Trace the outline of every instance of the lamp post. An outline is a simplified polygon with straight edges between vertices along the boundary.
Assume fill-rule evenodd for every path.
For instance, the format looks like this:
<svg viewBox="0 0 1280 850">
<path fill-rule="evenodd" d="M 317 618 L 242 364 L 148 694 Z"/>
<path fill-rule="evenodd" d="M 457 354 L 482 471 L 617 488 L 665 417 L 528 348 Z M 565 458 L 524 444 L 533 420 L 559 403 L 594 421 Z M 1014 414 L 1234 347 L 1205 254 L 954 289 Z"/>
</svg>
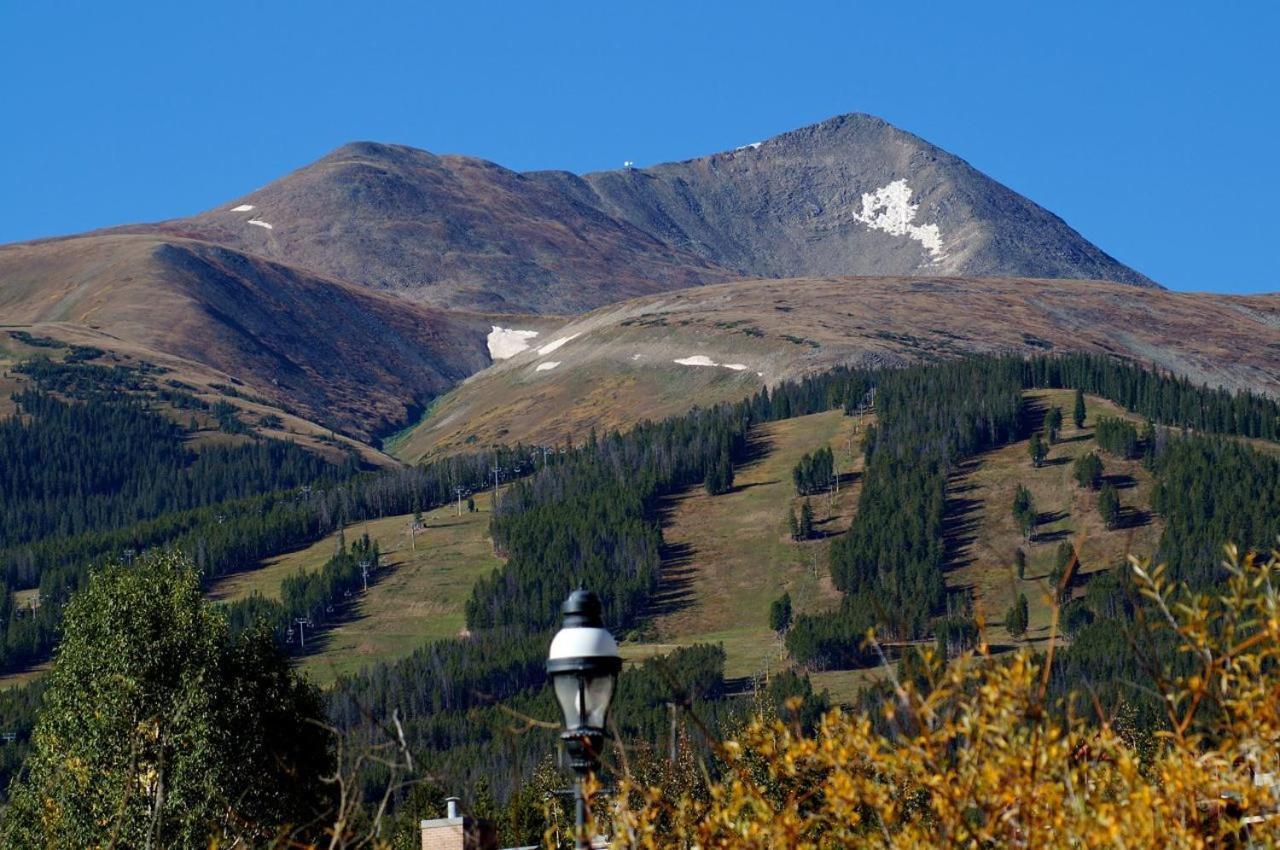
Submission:
<svg viewBox="0 0 1280 850">
<path fill-rule="evenodd" d="M 575 776 L 575 846 L 581 850 L 590 849 L 590 841 L 586 833 L 586 816 L 585 781 L 597 766 L 605 737 L 605 724 L 621 664 L 616 642 L 603 625 L 601 601 L 597 595 L 583 588 L 572 592 L 563 605 L 563 626 L 552 641 L 547 664 L 547 671 L 564 716 L 565 730 L 561 735 Z"/>
</svg>

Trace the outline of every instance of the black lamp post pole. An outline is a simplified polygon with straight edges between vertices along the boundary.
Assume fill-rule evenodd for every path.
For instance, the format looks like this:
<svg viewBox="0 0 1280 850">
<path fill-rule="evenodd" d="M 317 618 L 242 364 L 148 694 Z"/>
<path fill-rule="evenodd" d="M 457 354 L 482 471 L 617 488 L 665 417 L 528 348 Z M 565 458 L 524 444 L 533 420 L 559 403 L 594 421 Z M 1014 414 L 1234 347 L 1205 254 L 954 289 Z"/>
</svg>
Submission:
<svg viewBox="0 0 1280 850">
<path fill-rule="evenodd" d="M 571 730 L 562 735 L 570 762 L 570 766 L 575 775 L 574 790 L 575 812 L 575 850 L 590 850 L 591 844 L 587 829 L 588 803 L 586 792 L 586 782 L 595 769 L 598 762 L 598 754 L 603 737 L 589 730 Z"/>
<path fill-rule="evenodd" d="M 575 850 L 590 850 L 590 841 L 587 834 L 587 805 L 584 784 L 585 777 L 580 774 L 576 777 L 574 788 L 575 810 Z"/>
</svg>

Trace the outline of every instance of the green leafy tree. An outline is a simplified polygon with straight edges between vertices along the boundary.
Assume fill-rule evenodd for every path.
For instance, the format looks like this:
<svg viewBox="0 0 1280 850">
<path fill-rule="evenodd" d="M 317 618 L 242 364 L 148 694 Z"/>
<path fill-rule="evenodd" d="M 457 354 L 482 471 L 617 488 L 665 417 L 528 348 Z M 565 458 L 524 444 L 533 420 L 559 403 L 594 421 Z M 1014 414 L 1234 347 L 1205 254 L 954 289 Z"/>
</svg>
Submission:
<svg viewBox="0 0 1280 850">
<path fill-rule="evenodd" d="M 1060 407 L 1055 406 L 1048 411 L 1046 416 L 1045 425 L 1049 444 L 1056 443 L 1063 424 L 1063 415 Z"/>
<path fill-rule="evenodd" d="M 318 691 L 296 677 L 265 631 L 253 630 L 232 640 L 222 611 L 204 600 L 196 573 L 179 555 L 163 554 L 126 566 L 111 566 L 94 575 L 67 607 L 63 643 L 52 668 L 25 775 L 11 787 L 11 803 L 0 822 L 3 846 L 59 848 L 118 847 L 205 847 L 212 836 L 257 846 L 285 827 L 311 824 L 328 808 L 322 777 L 333 768 L 329 734 L 314 722 L 324 715 Z"/>
<path fill-rule="evenodd" d="M 787 516 L 789 533 L 791 540 L 796 540 L 800 539 L 800 528 L 796 513 L 792 508 L 788 507 L 787 512 Z"/>
<path fill-rule="evenodd" d="M 793 614 L 792 601 L 789 592 L 772 602 L 770 609 L 770 626 L 772 630 L 780 634 L 785 633 L 791 625 Z"/>
<path fill-rule="evenodd" d="M 1077 389 L 1075 392 L 1073 406 L 1073 421 L 1077 429 L 1083 428 L 1086 417 L 1086 408 L 1083 390 Z"/>
<path fill-rule="evenodd" d="M 1027 560 L 1025 551 L 1020 546 L 1015 552 L 1014 560 L 1017 577 L 1020 580 L 1024 580 L 1026 571 Z"/>
<path fill-rule="evenodd" d="M 1118 524 L 1121 512 L 1121 505 L 1117 491 L 1113 485 L 1107 483 L 1102 485 L 1099 493 L 1098 506 L 1099 513 L 1104 523 L 1108 529 L 1114 529 Z"/>
<path fill-rule="evenodd" d="M 1048 450 L 1039 432 L 1032 434 L 1028 447 L 1028 452 L 1030 456 L 1034 467 L 1038 468 L 1041 467 L 1047 455 Z"/>
</svg>

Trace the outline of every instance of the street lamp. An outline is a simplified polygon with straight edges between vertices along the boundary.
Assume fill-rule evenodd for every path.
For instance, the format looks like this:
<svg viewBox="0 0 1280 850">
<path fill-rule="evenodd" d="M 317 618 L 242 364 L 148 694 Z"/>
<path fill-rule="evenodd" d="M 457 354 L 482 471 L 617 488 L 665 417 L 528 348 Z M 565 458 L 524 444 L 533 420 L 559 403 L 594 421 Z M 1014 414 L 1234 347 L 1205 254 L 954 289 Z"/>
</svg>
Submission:
<svg viewBox="0 0 1280 850">
<path fill-rule="evenodd" d="M 563 605 L 563 626 L 552 641 L 547 664 L 547 671 L 564 716 L 565 730 L 561 736 L 575 774 L 575 839 L 577 848 L 590 848 L 590 843 L 586 833 L 586 806 L 584 782 L 598 764 L 605 736 L 605 724 L 621 664 L 616 642 L 603 625 L 601 601 L 595 593 L 580 589 L 572 592 Z"/>
</svg>

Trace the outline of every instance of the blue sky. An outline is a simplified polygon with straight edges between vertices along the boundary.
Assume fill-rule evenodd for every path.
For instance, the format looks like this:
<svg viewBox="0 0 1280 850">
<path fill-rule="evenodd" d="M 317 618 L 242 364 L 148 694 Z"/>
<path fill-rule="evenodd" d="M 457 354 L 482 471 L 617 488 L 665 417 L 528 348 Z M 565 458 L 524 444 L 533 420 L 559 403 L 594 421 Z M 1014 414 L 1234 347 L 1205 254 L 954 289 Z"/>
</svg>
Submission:
<svg viewBox="0 0 1280 850">
<path fill-rule="evenodd" d="M 1280 3 L 800 2 L 491 3 L 347 2 L 68 3 L 0 1 L 0 243 L 193 213 L 247 192 L 349 140 L 370 139 L 482 156 L 516 169 L 557 168 L 584 171 L 685 158 L 734 147 L 843 112 L 867 111 L 931 140 L 1055 212 L 1108 252 L 1175 289 L 1238 292 L 1279 291 L 1275 203 L 1280 194 L 1280 58 Z"/>
</svg>

